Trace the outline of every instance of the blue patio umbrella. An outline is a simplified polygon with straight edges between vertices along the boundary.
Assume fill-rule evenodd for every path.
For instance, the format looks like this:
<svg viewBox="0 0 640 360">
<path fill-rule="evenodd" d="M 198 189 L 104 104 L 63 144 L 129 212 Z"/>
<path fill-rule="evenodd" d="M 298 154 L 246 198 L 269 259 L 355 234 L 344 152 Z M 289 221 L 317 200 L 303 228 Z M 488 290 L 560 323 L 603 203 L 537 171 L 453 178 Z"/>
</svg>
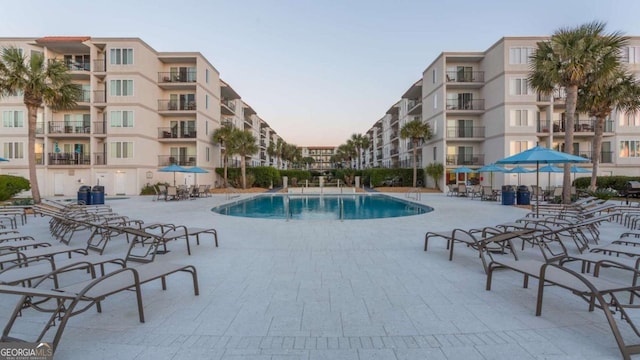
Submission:
<svg viewBox="0 0 640 360">
<path fill-rule="evenodd" d="M 588 162 L 588 159 L 570 154 L 557 151 L 539 146 L 535 147 L 496 162 L 499 164 L 536 164 L 536 186 L 539 187 L 539 172 L 540 164 L 567 163 L 571 163 Z M 539 203 L 539 199 L 536 195 L 536 215 L 538 215 Z"/>
<path fill-rule="evenodd" d="M 186 168 L 184 172 L 189 173 L 194 173 L 194 177 L 198 177 L 197 176 L 196 174 L 201 173 L 209 173 L 209 171 L 196 166 L 190 168 Z M 197 184 L 197 178 L 194 178 L 194 183 Z"/>
<path fill-rule="evenodd" d="M 187 172 L 187 169 L 175 164 L 171 164 L 171 165 L 158 169 L 158 171 L 163 172 L 173 172 L 174 174 L 174 187 L 176 184 L 175 172 Z"/>
<path fill-rule="evenodd" d="M 491 163 L 493 164 L 486 165 L 475 171 L 480 172 L 489 172 L 490 174 L 490 180 L 491 186 L 493 189 L 493 172 L 507 172 L 508 170 L 495 164 L 496 163 Z"/>
<path fill-rule="evenodd" d="M 575 180 L 575 174 L 578 173 L 592 173 L 592 170 L 587 169 L 573 165 L 572 167 L 571 165 L 570 171 L 573 175 L 574 173 L 574 182 Z"/>
<path fill-rule="evenodd" d="M 530 173 L 534 171 L 524 168 L 520 166 L 517 166 L 513 168 L 507 171 L 507 172 L 512 173 L 517 173 L 518 175 L 518 186 L 519 186 L 521 182 L 520 179 L 520 174 L 525 173 Z"/>
<path fill-rule="evenodd" d="M 467 175 L 465 174 L 477 172 L 476 171 L 476 170 L 463 166 L 453 170 L 452 172 L 456 174 L 464 173 L 465 175 L 465 183 L 466 185 Z"/>
<path fill-rule="evenodd" d="M 10 160 L 0 157 L 0 161 L 3 161 L 7 162 Z"/>
</svg>

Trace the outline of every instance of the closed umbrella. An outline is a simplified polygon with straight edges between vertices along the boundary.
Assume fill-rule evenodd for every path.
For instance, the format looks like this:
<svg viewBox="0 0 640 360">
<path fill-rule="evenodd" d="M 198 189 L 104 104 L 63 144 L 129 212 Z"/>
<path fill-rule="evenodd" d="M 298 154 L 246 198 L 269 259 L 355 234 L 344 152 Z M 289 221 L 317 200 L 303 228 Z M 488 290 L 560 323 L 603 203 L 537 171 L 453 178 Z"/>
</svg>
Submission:
<svg viewBox="0 0 640 360">
<path fill-rule="evenodd" d="M 159 171 L 162 172 L 173 172 L 174 174 L 174 186 L 176 186 L 176 182 L 175 173 L 178 172 L 185 172 L 188 170 L 176 164 L 174 164 L 167 166 L 157 170 Z"/>
<path fill-rule="evenodd" d="M 567 163 L 572 163 L 587 162 L 588 160 L 582 157 L 577 156 L 553 150 L 539 146 L 535 147 L 498 161 L 499 164 L 536 164 L 536 186 L 539 187 L 539 172 L 540 164 Z M 536 197 L 536 215 L 539 215 L 539 197 Z"/>
</svg>

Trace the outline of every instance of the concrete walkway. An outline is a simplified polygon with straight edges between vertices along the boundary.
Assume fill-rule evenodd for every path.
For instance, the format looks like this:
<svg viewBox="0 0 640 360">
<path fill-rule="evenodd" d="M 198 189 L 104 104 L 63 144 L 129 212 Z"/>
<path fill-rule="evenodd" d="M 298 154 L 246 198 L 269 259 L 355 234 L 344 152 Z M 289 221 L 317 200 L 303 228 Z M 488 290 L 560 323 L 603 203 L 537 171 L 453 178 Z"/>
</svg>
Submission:
<svg viewBox="0 0 640 360">
<path fill-rule="evenodd" d="M 513 272 L 496 273 L 492 292 L 484 290 L 486 278 L 476 252 L 459 246 L 452 262 L 448 262 L 444 241 L 432 240 L 428 253 L 423 251 L 425 232 L 478 227 L 512 221 L 525 215 L 527 210 L 494 202 L 448 197 L 441 194 L 422 194 L 421 202 L 436 208 L 432 213 L 408 217 L 374 220 L 330 221 L 287 221 L 229 217 L 212 213 L 211 208 L 227 201 L 223 195 L 189 201 L 172 202 L 152 201 L 152 196 L 106 201 L 118 213 L 149 222 L 167 222 L 219 229 L 220 248 L 215 248 L 209 240 L 192 248 L 193 256 L 187 256 L 184 242 L 169 243 L 170 252 L 156 260 L 195 264 L 198 270 L 201 295 L 194 297 L 188 276 L 179 274 L 168 278 L 168 290 L 162 291 L 159 282 L 146 284 L 143 288 L 146 322 L 138 323 L 134 294 L 121 293 L 105 299 L 102 314 L 92 309 L 71 319 L 56 353 L 55 359 L 303 359 L 307 360 L 374 359 L 619 359 L 620 354 L 601 311 L 588 312 L 586 304 L 566 291 L 549 288 L 541 318 L 534 316 L 536 288 L 522 289 L 520 276 Z M 28 309 L 22 319 L 26 324 L 15 336 L 31 339 L 44 316 Z M 29 218 L 29 223 L 22 231 L 48 239 L 46 218 Z M 4 324 L 16 301 L 16 296 L 0 295 L 0 323 Z M 617 237 L 625 229 L 616 224 L 604 224 L 602 239 Z M 107 246 L 107 253 L 120 254 L 126 251 L 126 241 L 118 239 Z M 81 244 L 86 240 L 80 236 L 72 244 Z"/>
</svg>

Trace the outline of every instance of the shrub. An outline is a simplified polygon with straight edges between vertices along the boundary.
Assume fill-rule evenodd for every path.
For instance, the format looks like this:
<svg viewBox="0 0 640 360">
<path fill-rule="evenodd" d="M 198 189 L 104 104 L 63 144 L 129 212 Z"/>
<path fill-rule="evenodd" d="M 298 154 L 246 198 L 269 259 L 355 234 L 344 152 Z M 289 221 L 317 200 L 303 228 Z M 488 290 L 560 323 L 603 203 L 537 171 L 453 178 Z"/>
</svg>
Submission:
<svg viewBox="0 0 640 360">
<path fill-rule="evenodd" d="M 31 189 L 30 182 L 26 179 L 22 177 L 9 175 L 0 175 L 0 201 L 4 201 L 10 199 L 15 195 L 23 191 Z"/>
<path fill-rule="evenodd" d="M 145 184 L 145 185 L 141 190 L 140 195 L 156 195 L 156 190 L 155 192 L 154 185 L 157 189 L 157 185 L 162 185 L 169 186 L 169 184 L 165 182 L 157 182 L 157 183 L 153 185 L 149 183 Z"/>
<path fill-rule="evenodd" d="M 255 167 L 247 169 L 247 173 L 251 173 L 255 178 L 255 184 L 260 187 L 264 188 L 268 188 L 272 185 L 279 184 L 280 173 L 278 170 L 272 167 L 262 167 Z"/>
<path fill-rule="evenodd" d="M 294 178 L 296 179 L 298 184 L 301 184 L 305 182 L 305 180 L 311 180 L 311 175 L 310 171 L 304 170 L 281 170 L 279 171 L 280 175 L 280 180 L 283 176 L 287 176 L 290 182 L 291 185 L 292 183 L 292 179 Z"/>
<path fill-rule="evenodd" d="M 608 200 L 619 195 L 617 190 L 610 188 L 603 189 L 599 188 L 595 191 L 588 191 L 588 194 L 602 200 Z"/>
<path fill-rule="evenodd" d="M 367 169 L 362 171 L 362 175 L 366 184 L 370 184 L 372 187 L 381 186 L 384 181 L 388 179 L 392 179 L 397 177 L 402 180 L 401 186 L 409 187 L 413 185 L 413 168 L 374 168 L 372 169 Z M 417 183 L 421 184 L 425 174 L 424 169 L 417 169 Z"/>
<path fill-rule="evenodd" d="M 623 190 L 625 188 L 628 181 L 640 181 L 640 177 L 620 176 L 598 176 L 596 182 L 596 187 L 602 189 L 606 189 L 610 188 L 619 191 Z M 574 186 L 580 189 L 584 188 L 588 188 L 590 184 L 590 177 L 582 177 L 574 180 Z"/>
</svg>

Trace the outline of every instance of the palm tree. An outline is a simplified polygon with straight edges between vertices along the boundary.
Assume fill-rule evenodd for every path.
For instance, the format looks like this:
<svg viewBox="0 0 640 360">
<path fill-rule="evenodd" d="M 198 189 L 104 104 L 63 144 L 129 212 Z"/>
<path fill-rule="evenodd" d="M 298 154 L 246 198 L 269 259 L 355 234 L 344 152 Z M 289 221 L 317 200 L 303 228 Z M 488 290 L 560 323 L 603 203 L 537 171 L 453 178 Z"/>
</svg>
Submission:
<svg viewBox="0 0 640 360">
<path fill-rule="evenodd" d="M 223 126 L 215 130 L 213 134 L 213 141 L 219 144 L 225 148 L 222 150 L 223 158 L 223 162 L 224 170 L 223 174 L 224 182 L 224 187 L 227 187 L 228 183 L 228 163 L 229 155 L 233 152 L 229 151 L 229 147 L 234 146 L 230 142 L 235 129 L 232 124 L 227 122 L 223 124 Z"/>
<path fill-rule="evenodd" d="M 530 64 L 531 69 L 528 80 L 531 87 L 541 93 L 547 95 L 552 94 L 555 89 L 562 87 L 566 90 L 566 117 L 564 142 L 565 146 L 565 152 L 570 152 L 574 134 L 575 113 L 577 105 L 578 90 L 586 85 L 587 79 L 597 73 L 596 78 L 606 77 L 605 68 L 599 68 L 598 64 L 606 61 L 612 57 L 617 58 L 619 49 L 626 43 L 627 39 L 618 33 L 604 34 L 605 24 L 600 22 L 592 22 L 573 28 L 563 28 L 555 32 L 548 41 L 539 42 Z M 563 203 L 569 203 L 571 186 L 570 164 L 565 164 L 563 184 Z"/>
<path fill-rule="evenodd" d="M 276 157 L 276 168 L 280 170 L 280 165 L 282 156 L 283 148 L 286 143 L 280 138 L 278 138 L 276 142 L 271 142 L 268 148 L 267 147 L 267 152 L 270 157 Z"/>
<path fill-rule="evenodd" d="M 428 123 L 423 123 L 420 119 L 416 119 L 406 123 L 400 130 L 400 137 L 403 139 L 410 139 L 413 145 L 412 149 L 413 153 L 413 187 L 415 188 L 417 185 L 417 150 L 420 143 L 422 141 L 430 139 L 432 135 L 430 127 Z"/>
<path fill-rule="evenodd" d="M 578 102 L 577 106 L 578 110 L 585 112 L 596 118 L 594 133 L 594 138 L 592 144 L 592 160 L 593 166 L 590 187 L 591 190 L 596 190 L 597 175 L 600 161 L 603 134 L 605 122 L 614 109 L 627 112 L 638 112 L 640 109 L 640 83 L 630 74 L 624 70 L 618 61 L 615 59 L 607 63 L 601 63 L 602 67 L 616 66 L 618 71 L 611 72 L 611 76 L 597 79 L 590 79 L 584 88 L 578 91 Z"/>
<path fill-rule="evenodd" d="M 46 61 L 42 53 L 35 52 L 28 58 L 22 54 L 21 50 L 14 47 L 2 49 L 2 55 L 0 59 L 0 97 L 4 94 L 10 94 L 23 93 L 23 101 L 27 108 L 28 122 L 28 151 L 29 173 L 32 195 L 34 203 L 40 203 L 41 199 L 36 172 L 35 145 L 36 141 L 36 122 L 38 110 L 45 104 L 55 110 L 70 109 L 76 106 L 77 101 L 81 95 L 81 89 L 79 85 L 73 84 L 66 65 L 61 60 L 52 60 Z"/>
<path fill-rule="evenodd" d="M 357 134 L 352 134 L 350 140 L 355 150 L 357 158 L 357 164 L 356 168 L 360 169 L 362 168 L 361 161 L 361 156 L 362 150 L 369 148 L 370 142 L 369 137 L 359 133 Z"/>
<path fill-rule="evenodd" d="M 282 154 L 281 156 L 284 161 L 287 161 L 287 168 L 293 167 L 293 164 L 298 162 L 302 157 L 300 149 L 294 144 L 283 143 L 282 150 Z"/>
<path fill-rule="evenodd" d="M 352 168 L 352 164 L 353 158 L 356 154 L 356 151 L 353 142 L 349 139 L 345 144 L 339 145 L 336 151 L 336 153 L 341 164 L 348 161 L 349 165 L 348 168 Z M 341 166 L 344 167 L 344 165 Z"/>
<path fill-rule="evenodd" d="M 259 149 L 256 143 L 256 139 L 251 132 L 237 129 L 234 128 L 231 140 L 233 147 L 233 152 L 241 156 L 241 169 L 242 185 L 243 189 L 246 189 L 246 157 L 255 154 Z"/>
</svg>

